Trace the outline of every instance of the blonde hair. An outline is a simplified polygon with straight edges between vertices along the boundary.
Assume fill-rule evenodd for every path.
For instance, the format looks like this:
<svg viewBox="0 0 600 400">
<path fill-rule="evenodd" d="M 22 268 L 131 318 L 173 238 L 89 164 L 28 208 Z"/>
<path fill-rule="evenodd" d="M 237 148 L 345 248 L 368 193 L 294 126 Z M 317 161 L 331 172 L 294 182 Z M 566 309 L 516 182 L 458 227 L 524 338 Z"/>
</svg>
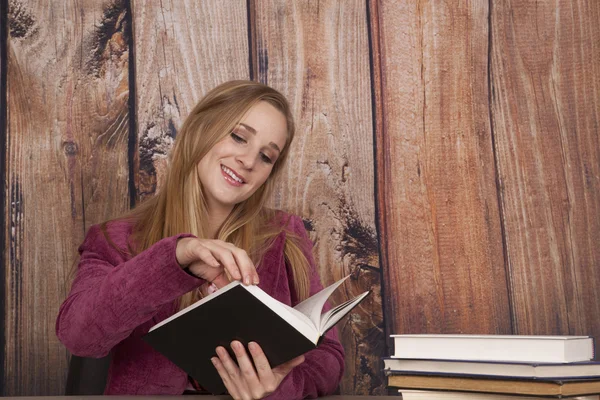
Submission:
<svg viewBox="0 0 600 400">
<path fill-rule="evenodd" d="M 259 265 L 264 252 L 283 228 L 276 220 L 275 212 L 266 208 L 265 203 L 273 190 L 275 181 L 280 174 L 289 153 L 290 144 L 294 138 L 295 128 L 289 104 L 283 95 L 270 87 L 256 82 L 236 80 L 224 83 L 211 90 L 193 109 L 177 134 L 174 146 L 170 155 L 170 162 L 163 183 L 155 195 L 146 200 L 124 217 L 133 221 L 133 241 L 137 247 L 132 252 L 136 253 L 146 249 L 163 238 L 182 233 L 191 233 L 200 238 L 207 238 L 207 207 L 203 189 L 198 174 L 197 165 L 213 146 L 228 135 L 252 107 L 260 101 L 265 101 L 272 105 L 285 116 L 287 124 L 287 141 L 272 169 L 269 178 L 250 198 L 236 205 L 224 222 L 217 235 L 217 239 L 230 242 L 247 252 L 255 264 Z M 298 299 L 306 299 L 309 294 L 308 260 L 300 248 L 297 235 L 287 232 L 284 253 L 293 275 L 294 287 Z M 201 298 L 198 290 L 184 294 L 180 300 L 180 309 Z"/>
</svg>

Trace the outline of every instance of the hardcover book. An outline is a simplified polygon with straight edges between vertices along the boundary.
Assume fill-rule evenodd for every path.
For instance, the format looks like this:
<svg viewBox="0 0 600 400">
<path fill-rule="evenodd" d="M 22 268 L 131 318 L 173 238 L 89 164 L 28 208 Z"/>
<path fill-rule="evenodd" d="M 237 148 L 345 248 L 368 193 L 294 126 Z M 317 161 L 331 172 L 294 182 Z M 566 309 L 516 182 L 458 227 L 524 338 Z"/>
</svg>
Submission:
<svg viewBox="0 0 600 400">
<path fill-rule="evenodd" d="M 460 376 L 471 377 L 490 377 L 524 379 L 587 379 L 591 378 L 600 379 L 600 362 L 550 363 L 530 363 L 454 360 L 434 360 L 388 358 L 383 360 L 386 375 L 398 374 Z"/>
<path fill-rule="evenodd" d="M 477 360 L 482 361 L 535 362 L 558 363 L 588 361 L 594 359 L 594 345 L 593 338 L 586 336 L 547 336 L 525 335 L 491 335 L 417 334 L 415 335 L 390 335 L 394 340 L 394 358 L 419 359 Z"/>
<path fill-rule="evenodd" d="M 389 375 L 388 380 L 388 386 L 398 388 L 403 392 L 407 389 L 420 390 L 433 390 L 467 392 L 492 393 L 535 396 L 542 396 L 560 398 L 574 396 L 592 395 L 600 393 L 600 380 L 593 379 L 583 380 L 523 380 L 470 378 L 442 376 L 398 375 Z"/>
<path fill-rule="evenodd" d="M 225 387 L 210 359 L 216 355 L 215 349 L 219 346 L 225 347 L 235 359 L 229 344 L 234 340 L 238 340 L 246 346 L 251 341 L 258 343 L 263 350 L 272 368 L 317 347 L 321 337 L 346 315 L 368 295 L 368 291 L 333 308 L 326 312 L 321 312 L 329 296 L 349 277 L 345 277 L 292 308 L 274 299 L 257 286 L 247 286 L 237 281 L 232 282 L 215 292 L 152 327 L 143 338 L 148 344 L 168 358 L 191 376 L 204 388 L 214 394 L 221 394 L 225 392 Z"/>
<path fill-rule="evenodd" d="M 544 398 L 536 396 L 520 396 L 496 394 L 478 393 L 453 392 L 433 391 L 401 390 L 402 400 L 540 400 Z M 600 400 L 600 396 L 596 395 L 590 395 L 588 396 L 584 396 L 570 397 L 571 400 Z"/>
</svg>

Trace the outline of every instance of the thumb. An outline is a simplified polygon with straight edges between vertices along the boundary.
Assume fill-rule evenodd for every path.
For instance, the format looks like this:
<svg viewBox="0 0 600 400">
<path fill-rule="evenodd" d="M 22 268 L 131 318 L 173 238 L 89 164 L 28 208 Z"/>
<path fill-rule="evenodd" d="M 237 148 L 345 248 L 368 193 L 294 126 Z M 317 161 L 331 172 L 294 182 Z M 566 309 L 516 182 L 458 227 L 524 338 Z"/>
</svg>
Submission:
<svg viewBox="0 0 600 400">
<path fill-rule="evenodd" d="M 277 370 L 282 376 L 286 376 L 292 369 L 301 364 L 305 361 L 305 359 L 304 355 L 301 355 L 276 367 L 274 370 Z"/>
<path fill-rule="evenodd" d="M 227 275 L 224 270 L 211 281 L 212 285 L 213 284 L 219 289 L 231 282 L 230 281 L 227 276 Z"/>
<path fill-rule="evenodd" d="M 291 369 L 301 364 L 305 361 L 305 356 L 303 355 L 301 355 L 287 362 L 288 363 L 289 363 L 291 367 L 290 369 Z"/>
</svg>

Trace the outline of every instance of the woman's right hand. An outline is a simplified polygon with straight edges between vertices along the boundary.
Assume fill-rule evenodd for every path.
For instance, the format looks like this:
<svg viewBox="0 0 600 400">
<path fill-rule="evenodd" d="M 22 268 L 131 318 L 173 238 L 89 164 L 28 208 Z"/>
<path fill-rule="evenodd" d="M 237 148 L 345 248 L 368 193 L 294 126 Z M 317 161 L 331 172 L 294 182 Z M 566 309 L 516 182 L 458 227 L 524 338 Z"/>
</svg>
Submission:
<svg viewBox="0 0 600 400">
<path fill-rule="evenodd" d="M 196 276 L 216 285 L 219 289 L 224 286 L 229 282 L 226 272 L 235 280 L 241 280 L 246 284 L 259 284 L 259 278 L 255 266 L 245 251 L 230 243 L 219 240 L 192 238 L 183 238 L 178 240 L 176 250 L 176 257 L 179 264 L 184 267 L 188 268 L 190 272 Z"/>
</svg>

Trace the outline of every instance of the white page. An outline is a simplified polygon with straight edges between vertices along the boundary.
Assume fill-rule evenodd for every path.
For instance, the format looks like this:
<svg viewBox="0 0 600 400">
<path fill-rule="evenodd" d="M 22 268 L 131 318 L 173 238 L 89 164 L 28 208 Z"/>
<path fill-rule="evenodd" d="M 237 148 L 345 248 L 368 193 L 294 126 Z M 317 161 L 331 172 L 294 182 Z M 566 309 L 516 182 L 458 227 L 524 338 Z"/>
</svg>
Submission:
<svg viewBox="0 0 600 400">
<path fill-rule="evenodd" d="M 326 322 L 331 315 L 343 310 L 344 309 L 351 303 L 356 299 L 354 298 L 348 300 L 341 304 L 332 308 L 328 311 L 324 313 L 321 315 L 320 326 L 325 326 Z"/>
<path fill-rule="evenodd" d="M 268 298 L 261 295 L 257 295 L 251 290 L 252 293 L 262 301 L 268 305 L 272 310 L 278 310 L 281 306 L 289 313 L 305 324 L 316 332 L 318 332 L 317 327 L 313 323 L 306 315 L 291 307 L 284 303 L 280 302 L 274 298 L 270 297 Z M 288 320 L 283 315 L 284 319 Z M 263 290 L 259 288 L 259 290 Z"/>
<path fill-rule="evenodd" d="M 347 315 L 348 310 L 350 310 L 361 301 L 365 297 L 371 292 L 367 291 L 355 298 L 346 302 L 340 307 L 333 308 L 323 315 L 322 321 L 322 325 L 320 330 L 320 334 L 322 334 L 328 330 L 331 327 L 336 324 L 339 320 Z"/>
<path fill-rule="evenodd" d="M 268 306 L 277 314 L 285 320 L 308 339 L 316 344 L 320 336 L 318 330 L 307 317 L 292 308 L 270 296 L 257 286 L 253 285 L 243 287 L 255 296 L 255 297 Z M 298 316 L 299 313 L 302 316 Z"/>
<path fill-rule="evenodd" d="M 324 304 L 330 296 L 350 275 L 348 275 L 335 283 L 324 289 L 295 306 L 294 309 L 306 315 L 313 323 L 317 330 L 321 331 L 321 316 Z"/>
</svg>

